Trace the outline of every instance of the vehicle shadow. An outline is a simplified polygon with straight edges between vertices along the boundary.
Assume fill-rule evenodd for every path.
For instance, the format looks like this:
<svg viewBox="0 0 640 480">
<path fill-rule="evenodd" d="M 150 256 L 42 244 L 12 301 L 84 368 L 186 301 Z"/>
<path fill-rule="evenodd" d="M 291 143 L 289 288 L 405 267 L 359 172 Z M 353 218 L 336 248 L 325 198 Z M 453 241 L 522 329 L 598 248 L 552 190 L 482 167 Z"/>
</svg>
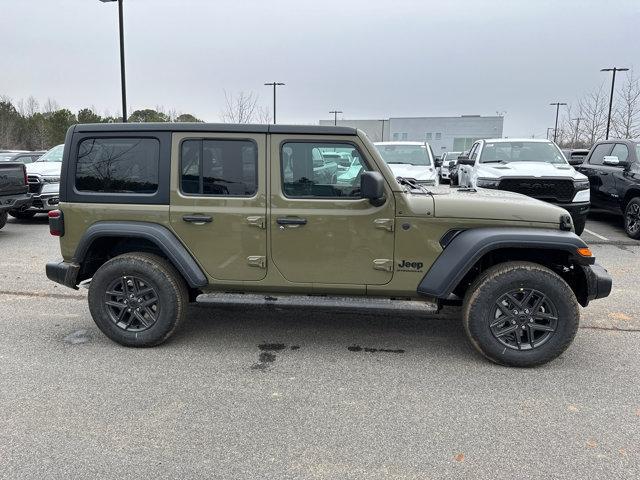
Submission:
<svg viewBox="0 0 640 480">
<path fill-rule="evenodd" d="M 473 358 L 475 354 L 467 341 L 461 321 L 459 308 L 444 309 L 440 314 L 426 315 L 348 311 L 332 309 L 266 306 L 209 306 L 191 305 L 187 311 L 187 318 L 170 342 L 174 346 L 189 345 L 193 348 L 225 349 L 229 344 L 257 347 L 261 345 L 270 344 L 296 349 L 302 347 L 314 350 L 354 352 L 412 354 L 429 355 L 435 358 L 451 356 Z"/>
<path fill-rule="evenodd" d="M 43 224 L 48 224 L 48 214 L 37 214 L 33 217 L 28 219 L 20 219 L 9 216 L 8 219 L 8 223 L 15 224 L 31 225 L 36 224 L 38 225 Z"/>
<path fill-rule="evenodd" d="M 590 211 L 588 216 L 588 220 L 591 220 L 601 222 L 613 227 L 622 229 L 624 233 L 624 219 L 622 215 L 618 215 L 608 212 L 595 210 L 597 211 Z"/>
</svg>

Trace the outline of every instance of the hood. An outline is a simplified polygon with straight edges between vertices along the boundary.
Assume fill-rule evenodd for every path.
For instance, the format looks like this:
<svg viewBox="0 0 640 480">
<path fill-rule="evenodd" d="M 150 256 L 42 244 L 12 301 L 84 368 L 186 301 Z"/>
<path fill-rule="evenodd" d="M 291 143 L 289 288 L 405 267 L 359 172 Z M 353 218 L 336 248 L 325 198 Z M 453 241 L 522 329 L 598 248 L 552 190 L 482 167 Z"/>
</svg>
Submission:
<svg viewBox="0 0 640 480">
<path fill-rule="evenodd" d="M 419 181 L 422 180 L 434 180 L 436 177 L 436 172 L 433 166 L 429 166 L 405 164 L 387 164 L 393 173 L 395 177 L 399 177 L 412 178 Z"/>
<path fill-rule="evenodd" d="M 27 164 L 26 167 L 27 174 L 37 174 L 45 176 L 60 176 L 61 170 L 62 162 L 32 162 L 34 163 Z"/>
<path fill-rule="evenodd" d="M 526 177 L 542 177 L 569 178 L 577 180 L 586 180 L 586 176 L 576 171 L 571 165 L 565 164 L 554 164 L 547 162 L 537 162 L 527 161 L 525 162 L 519 162 L 478 164 L 476 172 L 478 178 Z"/>
</svg>

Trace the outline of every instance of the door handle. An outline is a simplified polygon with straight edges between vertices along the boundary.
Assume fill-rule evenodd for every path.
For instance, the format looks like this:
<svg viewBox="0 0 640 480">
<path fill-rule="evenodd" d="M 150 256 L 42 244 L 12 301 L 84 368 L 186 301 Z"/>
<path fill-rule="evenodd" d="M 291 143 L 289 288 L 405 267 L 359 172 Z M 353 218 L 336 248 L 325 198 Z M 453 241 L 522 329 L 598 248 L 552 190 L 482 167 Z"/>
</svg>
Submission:
<svg viewBox="0 0 640 480">
<path fill-rule="evenodd" d="M 306 218 L 294 217 L 280 217 L 275 221 L 280 225 L 284 226 L 291 225 L 305 225 L 307 224 L 307 220 Z"/>
<path fill-rule="evenodd" d="M 183 221 L 199 225 L 202 225 L 206 223 L 210 223 L 212 222 L 212 218 L 211 216 L 201 215 L 185 215 L 182 217 Z"/>
</svg>

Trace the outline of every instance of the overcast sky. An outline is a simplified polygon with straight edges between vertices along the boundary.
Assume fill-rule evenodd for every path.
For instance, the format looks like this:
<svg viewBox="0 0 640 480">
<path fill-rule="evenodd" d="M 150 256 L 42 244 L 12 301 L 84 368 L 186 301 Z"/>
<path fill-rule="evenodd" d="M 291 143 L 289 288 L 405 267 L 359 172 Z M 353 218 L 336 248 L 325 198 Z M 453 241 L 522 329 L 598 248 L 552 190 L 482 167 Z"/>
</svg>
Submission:
<svg viewBox="0 0 640 480">
<path fill-rule="evenodd" d="M 547 127 L 553 126 L 554 112 L 549 101 L 572 101 L 611 78 L 598 69 L 614 65 L 640 68 L 640 0 L 505 0 L 441 1 L 393 0 L 124 0 L 128 99 L 129 111 L 160 105 L 210 121 L 219 121 L 225 92 L 256 91 L 263 105 L 271 107 L 271 90 L 262 83 L 275 80 L 288 83 L 278 91 L 278 123 L 315 123 L 335 108 L 344 111 L 344 118 L 375 118 L 505 113 L 505 136 L 543 136 Z M 0 94 L 16 100 L 33 95 L 42 103 L 49 97 L 74 110 L 93 105 L 100 113 L 120 111 L 117 5 L 93 0 L 0 0 Z"/>
</svg>

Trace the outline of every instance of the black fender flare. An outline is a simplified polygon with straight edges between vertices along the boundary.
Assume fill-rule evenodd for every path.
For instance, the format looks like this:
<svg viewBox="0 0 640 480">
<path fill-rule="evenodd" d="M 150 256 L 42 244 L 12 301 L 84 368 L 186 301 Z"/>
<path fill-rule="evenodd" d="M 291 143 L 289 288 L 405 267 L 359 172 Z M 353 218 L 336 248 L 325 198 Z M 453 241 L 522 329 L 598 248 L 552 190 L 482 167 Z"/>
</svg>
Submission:
<svg viewBox="0 0 640 480">
<path fill-rule="evenodd" d="M 149 241 L 156 245 L 166 256 L 173 265 L 182 275 L 190 287 L 199 288 L 208 285 L 208 279 L 200 267 L 185 247 L 168 228 L 159 224 L 147 222 L 121 221 L 101 221 L 93 224 L 87 229 L 77 245 L 73 259 L 74 264 L 81 264 L 94 241 L 100 238 L 111 237 L 141 238 Z"/>
<path fill-rule="evenodd" d="M 486 254 L 494 250 L 506 248 L 513 248 L 545 250 L 560 250 L 568 252 L 580 264 L 594 264 L 594 257 L 579 257 L 577 249 L 587 247 L 586 243 L 579 237 L 572 232 L 548 229 L 509 227 L 489 227 L 447 232 L 443 237 L 443 250 L 424 276 L 417 288 L 418 294 L 442 299 L 447 298 L 473 266 Z"/>
</svg>

